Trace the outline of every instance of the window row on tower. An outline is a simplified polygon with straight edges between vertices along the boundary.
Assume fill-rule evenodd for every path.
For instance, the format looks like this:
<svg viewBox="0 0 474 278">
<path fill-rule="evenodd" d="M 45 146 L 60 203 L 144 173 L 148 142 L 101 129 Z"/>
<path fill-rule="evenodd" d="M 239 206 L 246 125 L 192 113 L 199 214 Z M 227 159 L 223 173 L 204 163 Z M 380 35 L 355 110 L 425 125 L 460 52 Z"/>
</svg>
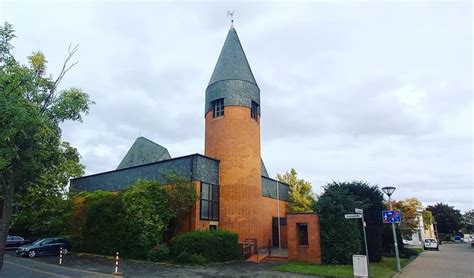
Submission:
<svg viewBox="0 0 474 278">
<path fill-rule="evenodd" d="M 215 100 L 211 102 L 213 115 L 213 118 L 218 118 L 216 117 L 224 116 L 224 100 L 225 99 L 221 98 Z M 260 113 L 260 109 L 259 104 L 252 100 L 251 105 L 251 117 L 256 120 L 257 120 L 258 116 Z"/>
</svg>

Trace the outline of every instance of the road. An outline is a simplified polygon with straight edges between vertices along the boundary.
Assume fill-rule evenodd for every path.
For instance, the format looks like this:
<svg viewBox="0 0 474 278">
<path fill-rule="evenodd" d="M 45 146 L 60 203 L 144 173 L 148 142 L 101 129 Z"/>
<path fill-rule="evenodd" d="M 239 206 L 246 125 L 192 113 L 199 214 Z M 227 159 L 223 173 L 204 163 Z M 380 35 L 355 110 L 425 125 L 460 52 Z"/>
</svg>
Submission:
<svg viewBox="0 0 474 278">
<path fill-rule="evenodd" d="M 422 253 L 412 262 L 402 270 L 402 272 L 393 277 L 400 278 L 412 277 L 421 278 L 427 277 L 434 278 L 444 278 L 448 277 L 453 278 L 469 278 L 474 277 L 474 248 L 466 243 L 460 243 L 456 244 L 446 244 L 440 245 L 440 251 L 426 251 Z"/>
<path fill-rule="evenodd" d="M 31 277 L 39 278 L 52 277 L 118 277 L 109 274 L 114 270 L 115 264 L 113 257 L 109 257 L 80 254 L 71 254 L 65 257 L 64 265 L 58 266 L 58 256 L 44 256 L 33 258 L 22 258 L 16 257 L 10 250 L 5 257 L 3 272 L 3 277 L 12 277 L 16 278 Z M 271 267 L 277 264 L 276 262 L 267 262 L 258 264 L 239 261 L 219 264 L 214 264 L 204 267 L 181 266 L 158 263 L 145 262 L 122 259 L 120 265 L 120 271 L 124 277 L 224 277 L 287 277 L 290 275 L 284 272 L 272 271 Z M 307 275 L 291 274 L 292 277 L 312 277 Z"/>
<path fill-rule="evenodd" d="M 5 257 L 3 269 L 0 276 L 7 278 L 11 277 L 20 278 L 28 278 L 32 277 L 39 278 L 64 277 L 117 277 L 117 276 L 90 271 L 80 270 L 72 268 L 59 266 L 25 258 L 16 257 L 6 253 Z"/>
</svg>

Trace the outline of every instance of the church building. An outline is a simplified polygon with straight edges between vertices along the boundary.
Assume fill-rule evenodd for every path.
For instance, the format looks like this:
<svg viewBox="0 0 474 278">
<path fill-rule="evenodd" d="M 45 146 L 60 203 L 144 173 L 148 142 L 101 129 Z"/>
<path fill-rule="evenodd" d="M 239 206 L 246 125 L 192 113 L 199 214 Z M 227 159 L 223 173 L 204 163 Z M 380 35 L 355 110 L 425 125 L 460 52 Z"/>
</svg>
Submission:
<svg viewBox="0 0 474 278">
<path fill-rule="evenodd" d="M 115 170 L 82 177 L 71 180 L 71 188 L 80 191 L 93 191 L 97 190 L 120 191 L 135 183 L 138 179 L 156 180 L 166 185 L 169 173 L 191 180 L 199 193 L 200 199 L 193 207 L 189 215 L 179 221 L 184 224 L 181 232 L 199 229 L 224 229 L 238 233 L 240 242 L 254 242 L 260 247 L 267 246 L 270 241 L 273 246 L 278 246 L 278 237 L 282 246 L 287 246 L 286 225 L 286 210 L 289 199 L 289 186 L 269 177 L 261 156 L 261 145 L 260 126 L 261 110 L 260 91 L 244 52 L 235 28 L 231 26 L 206 91 L 204 116 L 205 120 L 205 141 L 204 154 L 192 154 L 187 156 L 172 158 L 167 149 L 143 137 L 138 138 Z"/>
</svg>

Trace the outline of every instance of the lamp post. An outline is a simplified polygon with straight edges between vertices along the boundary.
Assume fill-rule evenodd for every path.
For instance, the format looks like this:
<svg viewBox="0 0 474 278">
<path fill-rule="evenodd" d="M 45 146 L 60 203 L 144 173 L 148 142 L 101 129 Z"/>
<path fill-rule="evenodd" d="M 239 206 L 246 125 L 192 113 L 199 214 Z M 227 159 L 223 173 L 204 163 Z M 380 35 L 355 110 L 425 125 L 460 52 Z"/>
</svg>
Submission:
<svg viewBox="0 0 474 278">
<path fill-rule="evenodd" d="M 395 225 L 396 224 L 392 223 L 392 229 L 393 235 L 394 245 L 396 260 L 397 272 L 400 272 L 401 270 L 399 255 L 398 248 L 397 240 L 396 236 Z M 396 188 L 392 186 L 386 186 L 388 187 L 383 187 L 382 190 L 384 193 L 388 195 L 390 210 L 392 210 L 391 196 L 395 190 Z"/>
</svg>

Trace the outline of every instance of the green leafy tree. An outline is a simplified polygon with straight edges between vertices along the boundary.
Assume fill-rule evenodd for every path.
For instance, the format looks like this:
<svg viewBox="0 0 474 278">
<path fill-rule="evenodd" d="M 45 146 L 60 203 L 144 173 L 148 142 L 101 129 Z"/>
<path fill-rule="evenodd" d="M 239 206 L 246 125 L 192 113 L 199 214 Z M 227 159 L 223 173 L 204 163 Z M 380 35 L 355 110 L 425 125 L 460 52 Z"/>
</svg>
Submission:
<svg viewBox="0 0 474 278">
<path fill-rule="evenodd" d="M 367 245 L 368 245 L 369 259 L 372 262 L 379 262 L 382 258 L 382 241 L 383 225 L 381 217 L 381 212 L 384 208 L 383 199 L 383 194 L 377 186 L 372 186 L 365 182 L 355 181 L 350 182 L 337 183 L 351 194 L 356 201 L 360 203 L 360 208 L 364 209 L 364 216 L 366 223 L 366 231 L 368 240 Z"/>
<path fill-rule="evenodd" d="M 130 255 L 137 258 L 146 258 L 147 253 L 142 250 L 148 251 L 163 241 L 163 237 L 167 227 L 173 216 L 173 212 L 167 198 L 165 190 L 162 185 L 155 181 L 139 180 L 132 186 L 125 190 L 122 194 L 122 198 L 125 210 L 125 214 L 131 234 L 134 239 L 131 245 Z"/>
<path fill-rule="evenodd" d="M 409 198 L 404 200 L 396 201 L 392 201 L 392 205 L 394 209 L 401 210 L 403 220 L 398 226 L 403 236 L 411 235 L 419 230 L 419 216 L 423 210 L 423 206 L 421 202 L 416 198 Z"/>
<path fill-rule="evenodd" d="M 454 206 L 449 206 L 448 204 L 438 203 L 437 204 L 428 206 L 426 209 L 432 212 L 434 218 L 436 222 L 438 232 L 445 234 L 453 234 L 459 231 L 461 227 L 462 221 L 462 216 L 459 210 L 455 209 Z"/>
<path fill-rule="evenodd" d="M 42 52 L 34 52 L 28 57 L 29 65 L 21 65 L 13 56 L 10 51 L 12 49 L 11 40 L 15 37 L 12 25 L 5 23 L 0 29 L 0 127 L 0 180 L 2 200 L 2 216 L 0 228 L 0 268 L 2 268 L 6 239 L 10 227 L 13 210 L 14 195 L 25 191 L 28 185 L 33 183 L 41 177 L 44 170 L 54 166 L 61 154 L 61 131 L 59 124 L 68 120 L 81 121 L 83 114 L 88 112 L 91 102 L 87 94 L 77 88 L 58 90 L 59 83 L 75 63 L 71 64 L 70 60 L 78 48 L 69 48 L 69 54 L 60 73 L 56 79 L 46 74 L 46 58 Z"/>
<path fill-rule="evenodd" d="M 434 224 L 434 218 L 431 211 L 425 209 L 422 213 L 423 217 L 423 221 L 424 229 L 429 229 L 430 226 Z"/>
<path fill-rule="evenodd" d="M 185 214 L 190 212 L 192 207 L 197 201 L 199 199 L 199 195 L 197 191 L 193 182 L 188 179 L 184 178 L 173 173 L 169 173 L 165 175 L 166 180 L 166 184 L 169 184 L 165 188 L 166 195 L 172 211 L 173 213 L 173 217 L 169 224 L 166 234 L 167 240 L 170 240 L 176 233 L 179 227 L 179 223 L 178 219 L 182 218 Z M 191 230 L 191 217 L 189 217 L 189 227 Z"/>
<path fill-rule="evenodd" d="M 359 208 L 363 205 L 355 199 L 351 194 L 346 187 L 339 183 L 334 182 L 325 186 L 323 194 L 318 199 L 314 206 L 320 218 L 320 229 L 322 248 L 322 258 L 324 263 L 335 264 L 351 264 L 353 254 L 361 254 L 362 248 L 361 227 L 360 222 L 353 219 L 345 219 L 343 215 L 349 212 L 353 212 L 355 208 Z"/>
<path fill-rule="evenodd" d="M 28 234 L 38 236 L 63 234 L 67 231 L 73 212 L 73 203 L 66 189 L 69 178 L 78 177 L 84 174 L 84 166 L 79 163 L 80 156 L 76 149 L 72 147 L 66 142 L 62 142 L 59 150 L 61 154 L 57 156 L 58 161 L 51 164 L 35 182 L 28 185 L 25 191 L 16 195 L 16 208 L 12 218 L 12 229 L 16 231 L 22 231 L 21 234 Z"/>
<path fill-rule="evenodd" d="M 474 210 L 470 210 L 470 211 L 465 212 L 462 217 L 462 227 L 465 233 L 473 233 L 474 231 Z"/>
<path fill-rule="evenodd" d="M 302 179 L 298 178 L 296 170 L 292 168 L 290 171 L 282 175 L 277 173 L 277 178 L 278 180 L 287 184 L 290 186 L 290 190 L 289 194 L 290 198 L 290 201 L 288 205 L 288 212 L 308 212 L 312 211 L 314 200 L 311 183 Z"/>
</svg>

